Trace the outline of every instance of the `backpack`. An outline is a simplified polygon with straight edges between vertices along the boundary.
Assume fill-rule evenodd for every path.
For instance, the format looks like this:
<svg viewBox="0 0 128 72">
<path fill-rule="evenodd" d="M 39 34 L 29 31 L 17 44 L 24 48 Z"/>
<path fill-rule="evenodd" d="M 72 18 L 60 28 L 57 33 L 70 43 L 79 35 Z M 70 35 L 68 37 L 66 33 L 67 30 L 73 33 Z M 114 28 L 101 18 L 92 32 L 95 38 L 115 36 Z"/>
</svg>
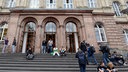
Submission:
<svg viewBox="0 0 128 72">
<path fill-rule="evenodd" d="M 83 52 L 78 55 L 79 64 L 86 64 L 85 59 L 85 54 Z"/>
<path fill-rule="evenodd" d="M 92 45 L 90 48 L 92 53 L 96 52 L 95 51 L 95 49 Z"/>
<path fill-rule="evenodd" d="M 27 55 L 26 59 L 31 60 L 33 60 L 34 56 L 33 54 L 28 54 L 28 57 Z"/>
</svg>

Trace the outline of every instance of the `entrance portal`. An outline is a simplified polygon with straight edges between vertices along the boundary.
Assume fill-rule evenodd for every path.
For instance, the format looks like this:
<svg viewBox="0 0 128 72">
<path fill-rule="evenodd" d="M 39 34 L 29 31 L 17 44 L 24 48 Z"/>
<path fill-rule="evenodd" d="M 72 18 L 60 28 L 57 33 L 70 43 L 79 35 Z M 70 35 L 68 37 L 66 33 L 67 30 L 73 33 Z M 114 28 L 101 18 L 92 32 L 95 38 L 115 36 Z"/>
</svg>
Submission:
<svg viewBox="0 0 128 72">
<path fill-rule="evenodd" d="M 26 51 L 27 51 L 29 47 L 31 47 L 33 52 L 34 52 L 35 44 L 35 34 L 36 36 L 35 27 L 35 23 L 33 22 L 28 22 L 25 27 L 24 36 L 23 42 L 22 53 L 26 53 Z"/>
<path fill-rule="evenodd" d="M 66 47 L 68 52 L 73 53 L 77 52 L 78 46 L 79 48 L 78 42 L 78 38 L 76 25 L 72 22 L 68 22 L 66 25 L 66 45 L 67 43 Z"/>
<path fill-rule="evenodd" d="M 53 41 L 53 47 L 54 47 L 56 43 L 55 42 L 55 34 L 46 34 L 46 39 L 47 43 L 51 38 Z"/>
</svg>

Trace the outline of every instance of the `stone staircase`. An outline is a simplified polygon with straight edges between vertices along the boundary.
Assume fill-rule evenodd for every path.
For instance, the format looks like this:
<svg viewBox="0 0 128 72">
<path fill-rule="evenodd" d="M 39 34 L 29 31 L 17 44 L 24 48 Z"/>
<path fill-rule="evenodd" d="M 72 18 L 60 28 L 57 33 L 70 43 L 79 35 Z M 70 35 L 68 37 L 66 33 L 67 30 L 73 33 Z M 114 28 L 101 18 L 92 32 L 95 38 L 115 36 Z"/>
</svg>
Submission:
<svg viewBox="0 0 128 72">
<path fill-rule="evenodd" d="M 53 57 L 49 54 L 36 54 L 34 60 L 26 60 L 25 58 L 25 54 L 17 53 L 15 54 L 0 54 L 0 72 L 81 72 L 79 71 L 79 67 L 76 57 L 75 59 L 75 54 L 69 54 L 65 57 Z M 96 72 L 97 65 L 87 65 L 87 69 L 86 69 L 87 71 L 85 72 Z M 116 67 L 119 71 L 120 72 L 128 72 L 128 66 L 119 66 L 121 67 L 116 66 Z M 101 60 L 101 54 L 95 54 L 96 58 L 98 61 L 99 63 Z"/>
</svg>

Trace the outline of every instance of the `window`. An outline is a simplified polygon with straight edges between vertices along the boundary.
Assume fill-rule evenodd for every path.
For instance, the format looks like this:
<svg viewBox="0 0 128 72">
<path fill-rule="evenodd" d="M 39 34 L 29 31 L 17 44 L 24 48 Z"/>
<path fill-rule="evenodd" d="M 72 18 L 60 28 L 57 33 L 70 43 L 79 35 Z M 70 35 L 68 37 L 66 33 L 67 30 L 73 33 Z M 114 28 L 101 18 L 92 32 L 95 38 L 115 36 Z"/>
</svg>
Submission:
<svg viewBox="0 0 128 72">
<path fill-rule="evenodd" d="M 5 7 L 10 8 L 11 7 L 15 7 L 15 4 L 16 0 L 6 0 L 5 3 Z"/>
<path fill-rule="evenodd" d="M 46 0 L 46 8 L 56 8 L 56 0 Z"/>
<path fill-rule="evenodd" d="M 96 0 L 88 0 L 88 7 L 93 8 L 97 7 L 96 6 Z"/>
<path fill-rule="evenodd" d="M 128 9 L 128 2 L 126 2 L 126 5 Z"/>
<path fill-rule="evenodd" d="M 66 9 L 70 8 L 69 9 L 73 8 L 73 0 L 64 0 L 64 8 L 68 8 Z"/>
<path fill-rule="evenodd" d="M 46 32 L 56 32 L 56 27 L 55 23 L 51 22 L 49 22 L 46 24 L 45 31 Z"/>
<path fill-rule="evenodd" d="M 35 30 L 36 27 L 34 22 L 28 22 L 26 26 L 26 31 L 35 31 L 36 29 Z"/>
<path fill-rule="evenodd" d="M 66 32 L 77 32 L 76 25 L 72 22 L 68 22 L 66 25 Z"/>
<path fill-rule="evenodd" d="M 30 2 L 29 7 L 32 8 L 39 8 L 39 0 L 30 0 Z"/>
<path fill-rule="evenodd" d="M 125 37 L 125 41 L 127 45 L 128 43 L 128 30 L 124 30 L 123 33 Z"/>
<path fill-rule="evenodd" d="M 6 22 L 4 22 L 0 24 L 0 41 L 5 39 L 3 38 L 7 35 L 8 25 Z"/>
<path fill-rule="evenodd" d="M 100 24 L 102 23 L 96 23 L 95 28 L 95 32 L 97 41 L 100 42 L 106 42 L 107 41 L 104 29 L 102 25 Z"/>
<path fill-rule="evenodd" d="M 113 2 L 112 6 L 113 4 L 113 8 L 115 12 L 116 16 L 121 16 L 120 7 L 120 3 L 118 2 Z"/>
</svg>

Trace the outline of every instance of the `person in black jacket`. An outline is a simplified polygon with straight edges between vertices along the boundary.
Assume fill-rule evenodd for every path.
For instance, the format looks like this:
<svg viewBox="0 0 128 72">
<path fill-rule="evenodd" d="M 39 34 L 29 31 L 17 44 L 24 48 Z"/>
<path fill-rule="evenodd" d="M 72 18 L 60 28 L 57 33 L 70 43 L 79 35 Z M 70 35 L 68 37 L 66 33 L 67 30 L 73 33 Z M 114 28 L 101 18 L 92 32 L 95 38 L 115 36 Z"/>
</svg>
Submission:
<svg viewBox="0 0 128 72">
<path fill-rule="evenodd" d="M 84 53 L 88 50 L 87 49 L 85 41 L 82 41 L 80 44 L 80 48 Z"/>
<path fill-rule="evenodd" d="M 28 50 L 27 49 L 26 59 L 31 60 L 33 60 L 34 56 L 33 51 L 32 53 L 32 48 L 30 46 Z"/>
<path fill-rule="evenodd" d="M 106 66 L 108 62 L 110 62 L 109 58 L 110 50 L 108 46 L 101 46 L 100 44 L 99 48 L 100 46 L 100 50 L 103 54 L 103 61 Z"/>
<path fill-rule="evenodd" d="M 12 53 L 16 53 L 15 52 L 16 48 L 15 50 L 16 46 L 16 38 L 14 37 L 12 45 Z"/>
<path fill-rule="evenodd" d="M 46 40 L 43 40 L 42 43 L 42 53 L 46 53 L 46 48 L 47 44 Z"/>
<path fill-rule="evenodd" d="M 80 72 L 86 72 L 86 56 L 84 52 L 79 48 L 77 53 L 76 54 L 76 58 L 78 58 L 79 68 L 80 66 Z"/>
<path fill-rule="evenodd" d="M 97 68 L 97 71 L 100 72 L 107 72 L 107 67 L 105 66 L 103 61 L 101 61 Z"/>
</svg>

